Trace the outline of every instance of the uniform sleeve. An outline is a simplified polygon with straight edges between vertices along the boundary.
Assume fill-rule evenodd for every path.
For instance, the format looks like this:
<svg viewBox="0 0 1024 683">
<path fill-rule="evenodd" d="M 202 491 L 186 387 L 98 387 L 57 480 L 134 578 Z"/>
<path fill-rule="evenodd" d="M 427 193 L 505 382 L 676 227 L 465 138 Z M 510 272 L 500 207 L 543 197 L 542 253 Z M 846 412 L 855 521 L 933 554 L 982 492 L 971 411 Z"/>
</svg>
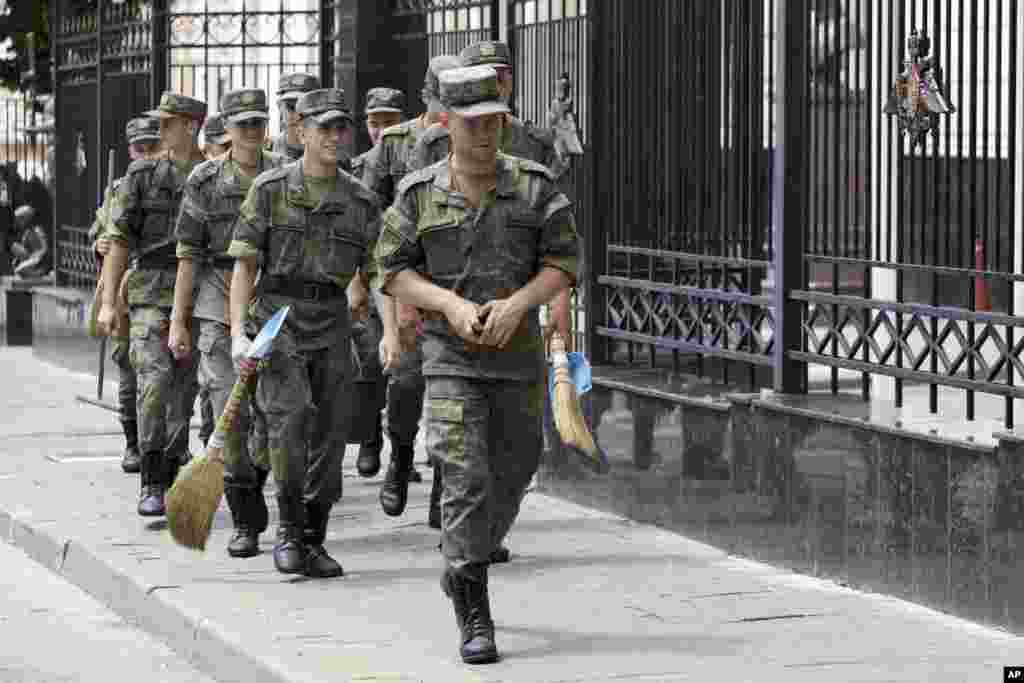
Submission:
<svg viewBox="0 0 1024 683">
<path fill-rule="evenodd" d="M 269 195 L 264 185 L 253 184 L 241 206 L 227 254 L 237 259 L 251 259 L 262 265 L 266 249 L 270 217 Z"/>
<path fill-rule="evenodd" d="M 96 211 L 94 220 L 88 232 L 88 238 L 91 243 L 98 239 L 104 232 L 109 213 L 108 207 L 112 199 L 112 193 L 109 187 L 105 192 L 103 201 Z"/>
<path fill-rule="evenodd" d="M 386 199 L 390 183 L 390 177 L 385 148 L 385 143 L 382 139 L 366 154 L 363 163 L 362 183 L 380 197 Z"/>
<path fill-rule="evenodd" d="M 385 211 L 381 220 L 381 227 L 374 254 L 376 262 L 375 276 L 372 285 L 386 295 L 388 285 L 395 275 L 403 270 L 421 268 L 425 262 L 425 257 L 421 243 L 417 237 L 418 207 L 413 193 L 401 193 L 393 205 Z"/>
<path fill-rule="evenodd" d="M 541 265 L 561 270 L 569 276 L 572 287 L 577 284 L 580 252 L 579 245 L 579 238 L 571 205 L 565 195 L 556 191 L 544 206 L 542 227 L 540 239 L 539 258 Z"/>
<path fill-rule="evenodd" d="M 371 282 L 376 278 L 378 268 L 376 258 L 376 249 L 378 240 L 380 236 L 382 221 L 382 213 L 377 205 L 372 205 L 369 211 L 369 218 L 367 222 L 367 246 L 361 266 L 361 270 Z"/>
<path fill-rule="evenodd" d="M 200 183 L 196 181 L 194 172 L 186 183 L 175 229 L 175 237 L 177 241 L 176 253 L 179 259 L 201 259 L 206 256 L 209 243 L 207 225 L 209 214 L 206 207 L 206 199 L 203 195 Z"/>
<path fill-rule="evenodd" d="M 137 246 L 141 237 L 142 227 L 144 218 L 142 204 L 142 181 L 145 174 L 141 172 L 131 174 L 124 179 L 118 187 L 111 201 L 109 219 L 107 225 L 106 236 L 110 239 L 125 246 L 130 250 L 134 250 Z"/>
</svg>

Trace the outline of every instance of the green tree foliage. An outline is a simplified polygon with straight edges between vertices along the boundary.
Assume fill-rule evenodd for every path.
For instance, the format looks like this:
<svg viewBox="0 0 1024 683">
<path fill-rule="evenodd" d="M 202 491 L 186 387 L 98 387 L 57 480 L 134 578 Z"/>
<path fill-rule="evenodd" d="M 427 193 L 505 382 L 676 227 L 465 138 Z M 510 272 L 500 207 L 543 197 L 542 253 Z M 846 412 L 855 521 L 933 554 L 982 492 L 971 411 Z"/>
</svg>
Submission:
<svg viewBox="0 0 1024 683">
<path fill-rule="evenodd" d="M 21 85 L 22 74 L 30 69 L 28 33 L 34 34 L 36 52 L 37 92 L 49 92 L 50 86 L 49 59 L 50 55 L 49 24 L 48 16 L 49 0 L 0 0 L 0 7 L 7 6 L 6 14 L 0 15 L 0 45 L 4 45 L 9 38 L 12 42 L 9 49 L 0 55 L 0 87 L 15 90 Z"/>
</svg>

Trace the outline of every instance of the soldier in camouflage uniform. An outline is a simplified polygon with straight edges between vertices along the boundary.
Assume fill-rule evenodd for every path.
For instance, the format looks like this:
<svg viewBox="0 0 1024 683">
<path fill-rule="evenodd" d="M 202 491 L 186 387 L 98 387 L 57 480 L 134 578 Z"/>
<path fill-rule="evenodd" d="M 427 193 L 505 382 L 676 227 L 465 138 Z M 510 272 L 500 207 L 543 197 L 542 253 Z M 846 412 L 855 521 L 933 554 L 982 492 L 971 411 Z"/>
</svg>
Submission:
<svg viewBox="0 0 1024 683">
<path fill-rule="evenodd" d="M 380 453 L 383 447 L 381 415 L 386 404 L 387 380 L 383 372 L 378 351 L 383 336 L 383 327 L 379 313 L 372 299 L 362 287 L 359 279 L 355 277 L 349 287 L 348 296 L 353 309 L 359 312 L 358 319 L 353 321 L 353 337 L 360 362 L 360 371 L 355 379 L 359 400 L 368 404 L 365 411 L 373 414 L 365 417 L 372 421 L 370 438 L 361 440 L 356 469 L 362 477 L 374 477 L 380 469 Z M 380 140 L 384 130 L 400 123 L 405 107 L 405 98 L 402 92 L 393 88 L 373 88 L 368 91 L 364 112 L 366 116 L 366 129 L 372 145 L 376 145 Z M 369 151 L 353 158 L 349 171 L 357 178 L 361 178 L 364 167 L 364 161 Z"/>
<path fill-rule="evenodd" d="M 301 158 L 304 148 L 300 133 L 300 120 L 295 110 L 297 100 L 303 94 L 320 88 L 320 81 L 316 76 L 306 73 L 294 73 L 281 76 L 276 94 L 280 121 L 281 133 L 271 142 L 271 151 L 284 156 L 288 159 L 293 161 Z"/>
<path fill-rule="evenodd" d="M 103 266 L 103 301 L 97 322 L 102 333 L 113 330 L 117 315 L 115 297 L 130 254 L 134 265 L 126 286 L 130 317 L 130 357 L 138 382 L 138 417 L 142 490 L 137 511 L 143 516 L 161 516 L 165 513 L 164 496 L 188 452 L 189 424 L 198 388 L 195 357 L 176 361 L 167 345 L 171 316 L 188 321 L 192 311 L 172 311 L 177 263 L 174 230 L 186 180 L 195 166 L 204 161 L 196 140 L 206 112 L 205 102 L 165 91 L 156 110 L 146 113 L 159 118 L 164 152 L 156 158 L 132 162 L 114 199 L 109 234 L 112 244 Z"/>
<path fill-rule="evenodd" d="M 422 357 L 419 341 L 414 341 L 401 354 L 400 365 L 389 374 L 387 398 L 387 424 L 392 443 L 391 460 L 380 493 L 380 504 L 387 515 L 400 516 L 406 508 L 409 481 L 420 482 L 422 477 L 413 466 L 415 441 L 422 412 L 424 385 L 421 369 Z M 408 171 L 408 156 L 420 136 L 429 126 L 442 120 L 444 112 L 439 102 L 438 75 L 444 71 L 459 66 L 458 58 L 448 55 L 441 55 L 431 59 L 420 97 L 428 109 L 423 116 L 384 130 L 380 142 L 366 155 L 362 181 L 388 204 L 394 199 L 395 187 Z M 421 325 L 418 313 L 409 306 L 399 306 L 397 314 L 404 337 L 416 339 L 410 332 Z"/>
<path fill-rule="evenodd" d="M 268 118 L 268 104 L 265 92 L 257 89 L 241 89 L 226 93 L 220 100 L 220 109 L 231 144 L 228 153 L 198 165 L 188 179 L 176 227 L 178 272 L 175 294 L 175 310 L 193 310 L 198 325 L 199 377 L 200 386 L 209 393 L 214 415 L 222 414 L 237 377 L 232 361 L 228 293 L 234 262 L 227 250 L 242 201 L 258 174 L 285 165 L 284 157 L 263 150 Z M 268 512 L 263 493 L 270 463 L 253 464 L 248 448 L 249 420 L 248 405 L 242 405 L 236 430 L 228 436 L 225 446 L 225 495 L 236 528 L 227 550 L 232 557 L 250 557 L 259 554 L 258 537 L 268 526 Z M 171 324 L 170 345 L 176 356 L 189 356 L 191 335 L 186 327 L 177 320 Z M 198 290 L 195 302 L 191 298 L 198 280 Z M 197 266 L 208 265 L 197 273 Z"/>
<path fill-rule="evenodd" d="M 351 396 L 350 318 L 345 291 L 352 277 L 368 278 L 373 272 L 371 253 L 379 231 L 379 200 L 353 177 L 337 169 L 338 145 L 354 124 L 341 89 L 321 89 L 304 94 L 295 107 L 302 121 L 303 158 L 258 176 L 242 204 L 228 252 L 236 261 L 230 289 L 232 357 L 236 365 L 244 361 L 256 331 L 283 305 L 292 308 L 259 377 L 253 402 L 267 420 L 271 463 L 277 487 L 279 515 L 278 539 L 274 551 L 275 568 L 282 573 L 322 577 L 341 576 L 343 568 L 323 549 L 331 507 L 341 498 L 341 468 Z"/>
<path fill-rule="evenodd" d="M 441 584 L 453 604 L 461 635 L 460 655 L 467 663 L 488 663 L 498 659 L 488 597 L 488 567 L 492 554 L 516 517 L 523 494 L 538 465 L 542 446 L 542 420 L 545 389 L 543 351 L 537 309 L 575 281 L 578 255 L 577 233 L 570 201 L 558 190 L 550 170 L 534 162 L 498 153 L 498 138 L 507 106 L 498 95 L 497 75 L 490 66 L 448 70 L 440 76 L 441 100 L 449 108 L 453 152 L 451 158 L 408 176 L 400 183 L 394 204 L 386 211 L 377 248 L 378 276 L 375 282 L 386 294 L 428 311 L 423 349 L 426 381 L 427 448 L 444 478 L 442 546 L 446 567 Z"/>
<path fill-rule="evenodd" d="M 506 154 L 527 159 L 546 166 L 558 180 L 568 170 L 569 160 L 557 153 L 554 132 L 522 121 L 510 113 L 505 115 L 499 142 L 499 149 Z M 507 105 L 511 102 L 514 80 L 511 52 L 507 44 L 499 41 L 482 41 L 467 46 L 460 54 L 460 59 L 465 66 L 489 65 L 498 73 L 500 96 Z M 449 153 L 449 132 L 447 126 L 435 125 L 425 131 L 410 155 L 409 170 L 419 170 L 447 158 Z M 573 337 L 571 333 L 571 291 L 567 289 L 556 296 L 549 306 L 551 322 L 546 329 L 545 344 L 549 340 L 551 331 L 558 330 L 571 348 Z M 499 562 L 508 561 L 510 554 L 507 548 L 501 543 L 492 559 Z M 545 418 L 550 441 L 557 438 L 550 413 Z M 431 495 L 430 509 L 435 510 L 438 503 L 437 496 L 439 492 L 435 489 Z"/>
<path fill-rule="evenodd" d="M 111 359 L 118 368 L 119 377 L 118 394 L 119 417 L 125 437 L 126 445 L 122 458 L 121 467 L 125 473 L 139 473 L 141 465 L 141 458 L 138 448 L 138 433 L 136 400 L 137 386 L 135 372 L 131 365 L 129 357 L 129 328 L 123 316 L 119 316 L 116 335 L 111 338 Z M 126 137 L 129 147 L 129 156 L 132 161 L 148 158 L 157 153 L 160 141 L 159 120 L 151 117 L 132 118 L 126 126 Z M 98 259 L 102 259 L 109 251 L 111 242 L 106 233 L 109 228 L 111 202 L 125 176 L 116 179 L 105 191 L 103 202 L 96 212 L 95 219 L 89 233 Z"/>
</svg>

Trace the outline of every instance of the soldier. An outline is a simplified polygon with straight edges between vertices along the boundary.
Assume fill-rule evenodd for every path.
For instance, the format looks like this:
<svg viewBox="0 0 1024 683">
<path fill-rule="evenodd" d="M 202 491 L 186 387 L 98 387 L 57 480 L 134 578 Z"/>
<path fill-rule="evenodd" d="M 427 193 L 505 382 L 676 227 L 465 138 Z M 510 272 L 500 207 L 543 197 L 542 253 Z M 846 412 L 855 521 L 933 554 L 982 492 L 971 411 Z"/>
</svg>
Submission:
<svg viewBox="0 0 1024 683">
<path fill-rule="evenodd" d="M 497 74 L 491 67 L 481 66 L 446 71 L 440 75 L 441 100 L 450 112 L 452 157 L 403 179 L 393 205 L 386 211 L 376 253 L 379 274 L 375 282 L 383 292 L 426 311 L 423 372 L 426 377 L 427 449 L 443 476 L 442 544 L 446 567 L 441 584 L 453 604 L 461 635 L 460 655 L 466 663 L 490 663 L 498 658 L 488 596 L 488 567 L 492 554 L 516 517 L 526 487 L 538 466 L 542 444 L 542 418 L 545 392 L 543 351 L 537 309 L 576 280 L 578 250 L 575 223 L 570 203 L 557 189 L 551 171 L 534 162 L 498 153 L 498 139 L 508 107 L 499 95 Z"/>
<path fill-rule="evenodd" d="M 386 404 L 387 380 L 382 371 L 378 350 L 382 339 L 383 329 L 379 313 L 372 300 L 359 285 L 359 279 L 353 279 L 348 292 L 350 306 L 358 312 L 357 317 L 362 319 L 353 321 L 353 337 L 360 362 L 360 371 L 356 378 L 358 400 L 365 404 L 365 410 L 372 415 L 365 416 L 371 421 L 369 438 L 362 439 L 356 465 L 360 476 L 373 478 L 380 470 L 380 455 L 383 445 L 381 414 Z M 401 91 L 382 87 L 370 89 L 367 93 L 365 112 L 366 118 L 366 129 L 372 145 L 376 145 L 380 140 L 384 130 L 400 123 L 405 107 L 405 96 Z M 354 157 L 349 170 L 356 178 L 361 178 L 364 167 L 364 161 L 370 152 Z"/>
<path fill-rule="evenodd" d="M 259 173 L 285 165 L 284 157 L 263 150 L 268 118 L 268 104 L 265 92 L 258 89 L 239 89 L 227 93 L 221 98 L 220 109 L 230 141 L 229 151 L 196 167 L 188 179 L 176 227 L 178 270 L 175 292 L 175 310 L 192 310 L 192 295 L 198 280 L 194 314 L 198 324 L 199 374 L 200 387 L 209 393 L 214 415 L 222 414 L 236 379 L 231 353 L 230 320 L 227 312 L 229 286 L 235 261 L 226 254 L 241 203 Z M 225 495 L 236 528 L 227 550 L 232 557 L 250 557 L 259 554 L 258 537 L 268 526 L 268 511 L 262 490 L 269 473 L 265 463 L 259 468 L 251 461 L 248 448 L 249 416 L 246 405 L 239 412 L 239 424 L 226 443 Z M 187 357 L 191 352 L 191 334 L 180 318 L 171 322 L 169 343 L 176 357 Z M 196 276 L 197 264 L 210 264 Z"/>
<path fill-rule="evenodd" d="M 280 154 L 293 161 L 302 157 L 304 147 L 301 137 L 301 130 L 300 119 L 295 111 L 296 102 L 302 94 L 320 88 L 320 81 L 316 76 L 306 73 L 294 73 L 281 76 L 277 92 L 277 101 L 280 123 L 282 131 L 272 142 L 271 149 L 274 153 Z"/>
<path fill-rule="evenodd" d="M 225 124 L 221 113 L 210 115 L 207 119 L 203 128 L 204 143 L 203 148 L 203 152 L 207 159 L 212 159 L 226 153 L 231 147 L 231 139 L 225 128 Z"/>
<path fill-rule="evenodd" d="M 129 331 L 126 311 L 119 311 L 116 335 L 112 338 L 111 359 L 118 368 L 119 377 L 118 394 L 119 416 L 125 436 L 126 446 L 122 457 L 121 468 L 126 473 L 139 473 L 141 460 L 138 448 L 138 434 L 136 400 L 137 386 L 135 372 L 129 360 Z M 160 142 L 159 120 L 151 117 L 138 117 L 130 120 L 126 126 L 126 137 L 129 147 L 129 156 L 132 161 L 153 157 L 158 151 Z M 117 178 L 106 190 L 103 203 L 97 210 L 94 222 L 89 233 L 98 259 L 102 260 L 109 252 L 111 242 L 107 234 L 109 227 L 111 202 L 124 177 Z"/>
<path fill-rule="evenodd" d="M 342 567 L 323 549 L 331 507 L 341 498 L 341 461 L 344 453 L 351 373 L 349 312 L 345 292 L 352 277 L 368 278 L 373 272 L 371 253 L 379 230 L 379 200 L 353 177 L 337 169 L 338 146 L 354 124 L 341 89 L 319 89 L 304 94 L 296 104 L 304 147 L 302 159 L 258 176 L 243 202 L 228 254 L 236 259 L 230 290 L 232 357 L 236 364 L 243 362 L 254 334 L 284 304 L 292 308 L 257 383 L 253 402 L 267 420 L 271 463 L 277 487 L 279 525 L 273 560 L 278 572 L 316 577 L 342 576 Z"/>
<path fill-rule="evenodd" d="M 387 424 L 392 443 L 391 460 L 380 493 L 380 504 L 387 515 L 400 516 L 406 507 L 409 481 L 420 482 L 422 478 L 413 465 L 415 442 L 422 411 L 424 384 L 421 371 L 422 359 L 418 343 L 414 342 L 401 355 L 400 365 L 391 372 L 388 382 L 387 401 Z M 424 130 L 443 119 L 443 110 L 438 99 L 438 75 L 444 71 L 459 66 L 458 58 L 448 55 L 440 55 L 431 60 L 425 76 L 421 97 L 428 111 L 420 117 L 383 130 L 380 142 L 366 155 L 362 181 L 388 204 L 394 199 L 395 187 L 408 171 L 408 155 Z M 416 340 L 415 330 L 421 323 L 415 310 L 405 306 L 398 306 L 400 333 L 407 339 Z M 387 306 L 395 306 L 394 302 L 387 302 Z"/>
<path fill-rule="evenodd" d="M 112 244 L 103 266 L 103 301 L 97 322 L 101 333 L 110 333 L 116 322 L 115 294 L 131 253 L 134 266 L 126 285 L 131 324 L 130 356 L 138 381 L 138 416 L 142 490 L 137 512 L 143 516 L 161 516 L 165 513 L 164 495 L 188 454 L 189 424 L 198 388 L 195 357 L 176 361 L 167 346 L 171 316 L 188 322 L 192 311 L 172 310 L 177 263 L 174 230 L 186 179 L 195 167 L 204 160 L 196 140 L 207 110 L 203 101 L 165 91 L 156 110 L 146 113 L 159 118 L 164 152 L 154 159 L 132 161 L 114 199 L 109 234 Z"/>
</svg>

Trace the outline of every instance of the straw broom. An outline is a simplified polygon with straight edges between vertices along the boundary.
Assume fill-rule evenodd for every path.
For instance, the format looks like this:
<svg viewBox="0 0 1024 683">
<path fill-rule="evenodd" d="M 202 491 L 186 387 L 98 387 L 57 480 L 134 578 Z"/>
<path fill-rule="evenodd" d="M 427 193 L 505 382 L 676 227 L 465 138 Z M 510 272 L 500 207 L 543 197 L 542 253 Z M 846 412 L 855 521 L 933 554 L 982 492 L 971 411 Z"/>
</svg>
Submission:
<svg viewBox="0 0 1024 683">
<path fill-rule="evenodd" d="M 552 408 L 555 425 L 565 448 L 580 457 L 585 465 L 599 474 L 608 473 L 610 466 L 606 455 L 596 442 L 584 418 L 577 389 L 571 378 L 565 340 L 558 332 L 553 332 L 551 342 L 551 355 L 554 374 L 554 398 Z"/>
<path fill-rule="evenodd" d="M 165 502 L 168 528 L 174 540 L 181 545 L 191 549 L 204 550 L 211 531 L 213 519 L 224 493 L 224 475 L 225 471 L 224 448 L 227 436 L 236 430 L 238 414 L 243 401 L 247 400 L 252 380 L 256 375 L 257 362 L 250 361 L 243 364 L 224 409 L 217 422 L 215 430 L 204 453 L 192 459 L 181 471 L 167 494 Z"/>
</svg>

